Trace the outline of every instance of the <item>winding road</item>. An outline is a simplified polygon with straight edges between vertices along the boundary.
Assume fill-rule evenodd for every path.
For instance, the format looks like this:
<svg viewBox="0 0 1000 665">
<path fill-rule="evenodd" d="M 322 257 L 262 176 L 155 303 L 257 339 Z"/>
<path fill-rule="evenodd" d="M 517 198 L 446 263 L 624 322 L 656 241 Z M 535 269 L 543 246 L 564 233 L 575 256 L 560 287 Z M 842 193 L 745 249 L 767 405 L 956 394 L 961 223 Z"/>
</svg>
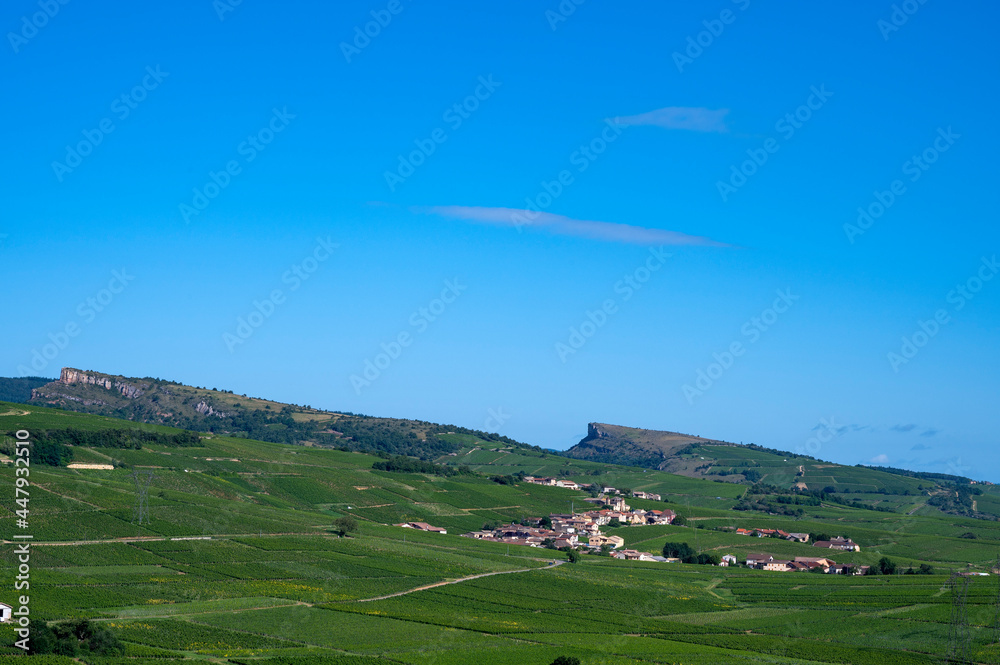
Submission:
<svg viewBox="0 0 1000 665">
<path fill-rule="evenodd" d="M 555 561 L 551 564 L 540 568 L 531 568 L 508 571 L 499 571 L 479 574 L 452 580 L 448 580 L 427 585 L 408 590 L 372 598 L 351 600 L 342 602 L 369 602 L 388 599 L 413 593 L 415 592 L 468 581 L 481 578 L 497 575 L 521 573 L 539 570 L 545 570 L 554 568 L 567 562 L 565 561 Z"/>
</svg>

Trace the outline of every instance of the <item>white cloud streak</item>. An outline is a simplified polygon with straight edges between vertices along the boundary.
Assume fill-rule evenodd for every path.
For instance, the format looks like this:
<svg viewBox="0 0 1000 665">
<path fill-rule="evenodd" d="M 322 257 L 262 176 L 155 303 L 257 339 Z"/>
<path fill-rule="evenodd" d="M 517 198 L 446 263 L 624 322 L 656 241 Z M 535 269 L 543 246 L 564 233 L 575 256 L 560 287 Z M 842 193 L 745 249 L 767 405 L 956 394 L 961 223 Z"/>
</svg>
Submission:
<svg viewBox="0 0 1000 665">
<path fill-rule="evenodd" d="M 414 212 L 435 215 L 470 222 L 522 228 L 540 228 L 554 234 L 580 237 L 602 241 L 654 246 L 667 245 L 685 245 L 719 247 L 733 246 L 704 237 L 660 229 L 600 221 L 579 220 L 551 213 L 499 207 L 444 206 L 413 208 Z"/>
<path fill-rule="evenodd" d="M 661 128 L 716 133 L 727 133 L 729 129 L 725 121 L 725 116 L 729 113 L 729 109 L 715 109 L 684 107 L 667 107 L 636 115 L 615 118 L 614 121 L 624 126 L 656 126 Z"/>
</svg>

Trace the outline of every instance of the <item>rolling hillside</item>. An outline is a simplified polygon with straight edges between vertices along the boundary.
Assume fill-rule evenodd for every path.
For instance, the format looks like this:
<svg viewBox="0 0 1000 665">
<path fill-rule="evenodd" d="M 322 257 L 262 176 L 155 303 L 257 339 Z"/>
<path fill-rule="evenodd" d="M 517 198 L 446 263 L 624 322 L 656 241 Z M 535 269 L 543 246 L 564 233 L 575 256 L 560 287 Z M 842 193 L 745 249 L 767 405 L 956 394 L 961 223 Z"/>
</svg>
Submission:
<svg viewBox="0 0 1000 665">
<path fill-rule="evenodd" d="M 195 387 L 155 378 L 133 378 L 63 367 L 59 380 L 34 388 L 27 403 L 113 417 L 141 423 L 156 424 L 273 442 L 327 446 L 355 450 L 410 455 L 427 459 L 455 449 L 455 445 L 438 436 L 447 433 L 466 433 L 497 442 L 516 443 L 499 435 L 414 420 L 372 417 L 356 414 L 331 412 L 259 398 L 235 394 L 231 391 Z"/>
<path fill-rule="evenodd" d="M 788 501 L 799 507 L 802 496 L 780 497 L 792 487 L 801 493 L 823 493 L 808 500 L 897 512 L 920 511 L 927 514 L 949 514 L 990 519 L 1000 517 L 1000 504 L 988 498 L 976 499 L 982 490 L 969 484 L 968 479 L 905 475 L 867 467 L 839 465 L 753 445 L 741 445 L 676 433 L 591 423 L 586 438 L 565 453 L 549 452 L 494 434 L 415 420 L 383 418 L 327 411 L 152 378 L 134 378 L 63 368 L 58 380 L 33 388 L 28 404 L 124 419 L 137 423 L 182 428 L 223 436 L 381 454 L 403 454 L 454 466 L 468 465 L 478 469 L 485 464 L 505 472 L 590 478 L 595 474 L 607 474 L 605 482 L 632 489 L 671 494 L 664 486 L 679 487 L 684 478 L 725 482 L 704 496 L 699 492 L 684 499 L 706 507 L 752 509 L 788 515 Z"/>
<path fill-rule="evenodd" d="M 457 434 L 445 435 L 464 452 L 443 458 L 465 462 L 484 473 L 449 475 L 376 471 L 371 467 L 380 458 L 356 452 L 247 440 L 207 432 L 193 445 L 144 444 L 136 449 L 72 446 L 75 461 L 115 463 L 114 471 L 31 466 L 32 620 L 58 622 L 81 616 L 117 635 L 126 661 L 79 653 L 87 665 L 176 665 L 190 658 L 239 665 L 446 665 L 475 662 L 550 664 L 558 655 L 577 656 L 586 664 L 703 663 L 935 663 L 946 652 L 950 603 L 946 575 L 857 578 L 625 561 L 595 556 L 553 567 L 564 553 L 474 540 L 456 535 L 487 522 L 562 512 L 588 494 L 559 488 L 494 482 L 489 476 L 527 468 L 586 480 L 592 478 L 660 490 L 690 526 L 635 526 L 610 529 L 633 547 L 656 552 L 668 541 L 684 541 L 704 552 L 745 554 L 764 549 L 787 557 L 816 555 L 810 545 L 734 535 L 734 526 L 844 533 L 862 545 L 862 552 L 837 554 L 842 561 L 871 564 L 886 555 L 902 566 L 933 565 L 937 571 L 990 569 L 1000 545 L 1000 523 L 951 517 L 882 513 L 825 503 L 796 518 L 730 510 L 749 486 L 694 479 L 660 471 L 579 461 Z M 35 442 L 66 428 L 106 435 L 133 430 L 170 436 L 184 433 L 174 428 L 28 405 L 1 403 L 0 428 L 6 436 L 27 428 Z M 985 662 L 1000 655 L 991 639 L 997 583 L 991 578 L 972 578 L 968 604 L 976 655 Z M 0 518 L 6 535 L 14 532 L 14 470 L 6 463 L 0 470 Z M 134 470 L 153 470 L 149 493 L 149 524 L 133 524 Z M 422 520 L 449 529 L 446 536 L 390 526 L 402 520 Z M 359 527 L 345 539 L 334 534 L 334 519 L 351 515 Z M 16 562 L 10 541 L 1 555 L 9 570 Z M 73 665 L 71 659 L 49 655 L 46 665 Z M 4 625 L 0 633 L 12 645 L 13 629 Z M 664 506 L 633 499 L 635 506 Z"/>
<path fill-rule="evenodd" d="M 587 437 L 564 453 L 568 457 L 600 463 L 613 463 L 639 466 L 688 477 L 733 483 L 759 484 L 834 495 L 842 501 L 891 510 L 917 510 L 996 519 L 1000 512 L 989 499 L 981 501 L 976 499 L 989 484 L 973 484 L 969 478 L 873 467 L 843 465 L 751 444 L 743 445 L 668 432 L 640 429 L 591 422 Z"/>
</svg>

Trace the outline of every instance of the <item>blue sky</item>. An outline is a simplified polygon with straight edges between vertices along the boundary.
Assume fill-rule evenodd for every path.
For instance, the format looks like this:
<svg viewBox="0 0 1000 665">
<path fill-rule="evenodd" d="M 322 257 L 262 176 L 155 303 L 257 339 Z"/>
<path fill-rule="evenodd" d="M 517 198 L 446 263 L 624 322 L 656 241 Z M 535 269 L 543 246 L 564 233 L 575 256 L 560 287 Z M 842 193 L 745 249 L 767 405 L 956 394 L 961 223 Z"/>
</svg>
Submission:
<svg viewBox="0 0 1000 665">
<path fill-rule="evenodd" d="M 0 232 L 7 311 L 1 373 L 56 375 L 61 365 L 164 378 L 332 409 L 454 423 L 561 450 L 581 439 L 590 420 L 668 430 L 803 451 L 842 463 L 874 462 L 1000 480 L 996 439 L 1000 318 L 995 201 L 997 8 L 983 3 L 851 2 L 814 6 L 785 2 L 613 3 L 305 2 L 57 3 L 16 1 L 4 8 L 7 149 L 0 158 L 7 208 Z"/>
</svg>

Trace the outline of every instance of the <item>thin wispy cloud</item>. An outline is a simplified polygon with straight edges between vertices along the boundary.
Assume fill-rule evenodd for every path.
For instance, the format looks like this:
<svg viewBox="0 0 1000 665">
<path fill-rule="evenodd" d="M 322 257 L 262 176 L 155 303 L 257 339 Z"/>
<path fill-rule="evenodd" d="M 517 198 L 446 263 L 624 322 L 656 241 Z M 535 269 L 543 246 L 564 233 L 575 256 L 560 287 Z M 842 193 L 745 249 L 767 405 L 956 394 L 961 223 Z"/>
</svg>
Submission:
<svg viewBox="0 0 1000 665">
<path fill-rule="evenodd" d="M 554 234 L 580 237 L 595 240 L 653 246 L 668 245 L 686 245 L 720 247 L 732 247 L 732 245 L 703 237 L 667 230 L 601 221 L 579 220 L 556 214 L 500 207 L 435 206 L 423 208 L 413 208 L 413 212 L 436 215 L 468 222 L 506 226 L 522 229 L 538 228 Z"/>
<path fill-rule="evenodd" d="M 912 431 L 917 428 L 917 424 L 906 424 L 904 425 L 895 425 L 890 428 L 891 431 L 902 433 L 908 433 Z"/>
<path fill-rule="evenodd" d="M 730 109 L 710 109 L 698 107 L 667 107 L 641 114 L 614 118 L 614 121 L 624 126 L 655 126 L 667 129 L 715 133 L 728 133 L 729 129 L 724 120 Z"/>
<path fill-rule="evenodd" d="M 834 426 L 832 427 L 828 424 L 822 422 L 812 427 L 810 431 L 832 430 L 838 435 L 842 435 L 846 433 L 853 433 L 863 431 L 873 430 L 874 428 L 869 425 L 851 424 Z"/>
<path fill-rule="evenodd" d="M 919 435 L 925 437 L 932 437 L 938 434 L 940 430 L 932 428 L 928 428 Z"/>
<path fill-rule="evenodd" d="M 874 457 L 869 460 L 873 463 L 878 464 L 887 464 L 889 461 L 889 457 L 885 454 L 881 454 Z"/>
<path fill-rule="evenodd" d="M 931 450 L 932 447 L 922 443 L 919 443 L 911 447 L 910 451 L 920 451 Z"/>
</svg>

